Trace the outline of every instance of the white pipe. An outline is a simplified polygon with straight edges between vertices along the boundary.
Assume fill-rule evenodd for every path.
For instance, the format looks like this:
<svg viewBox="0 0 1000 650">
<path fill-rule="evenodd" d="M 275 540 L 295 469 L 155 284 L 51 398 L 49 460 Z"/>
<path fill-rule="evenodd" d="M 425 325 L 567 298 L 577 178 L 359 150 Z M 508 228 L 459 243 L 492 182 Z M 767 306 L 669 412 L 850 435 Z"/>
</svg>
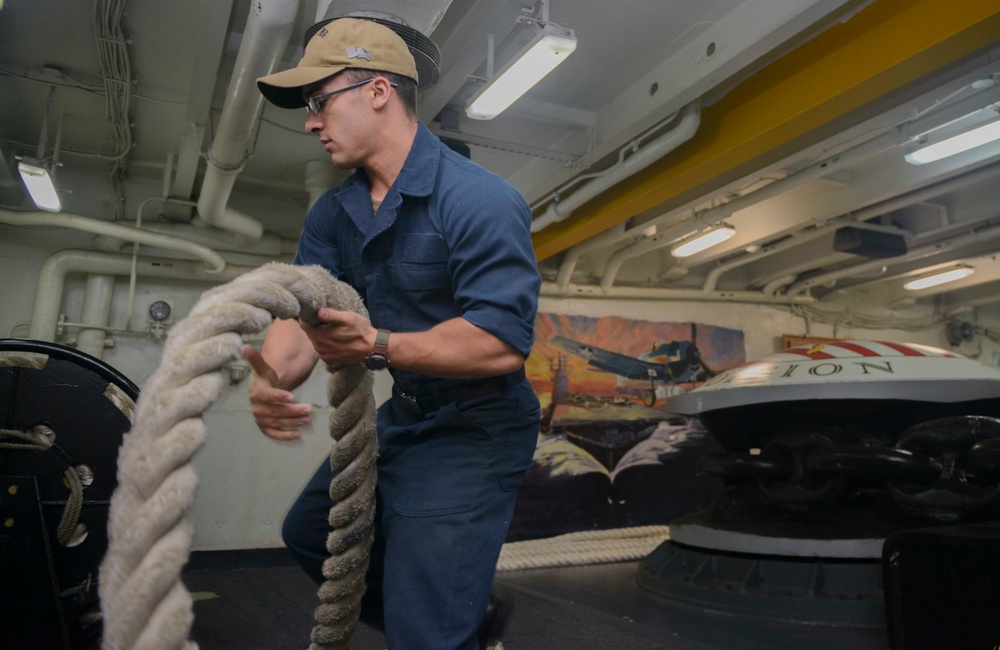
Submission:
<svg viewBox="0 0 1000 650">
<path fill-rule="evenodd" d="M 311 160 L 306 162 L 305 169 L 305 187 L 308 193 L 309 199 L 310 210 L 317 200 L 330 188 L 334 185 L 335 181 L 334 173 L 335 169 L 329 160 Z"/>
<path fill-rule="evenodd" d="M 210 159 L 197 202 L 198 217 L 192 222 L 197 225 L 214 226 L 221 229 L 253 240 L 261 237 L 263 233 L 263 225 L 256 219 L 227 205 L 237 176 L 242 169 L 242 164 L 236 169 L 223 169 Z"/>
<path fill-rule="evenodd" d="M 790 237 L 775 244 L 765 246 L 755 253 L 747 254 L 733 260 L 719 264 L 708 273 L 702 288 L 706 293 L 714 291 L 721 276 L 734 268 L 757 261 L 829 234 L 829 229 L 834 226 L 833 222 L 820 223 L 812 231 L 792 233 Z M 792 276 L 785 284 L 791 283 L 796 278 Z M 763 292 L 767 293 L 766 287 Z"/>
<path fill-rule="evenodd" d="M 700 106 L 695 103 L 687 106 L 682 110 L 679 124 L 668 132 L 644 146 L 640 150 L 620 164 L 613 167 L 560 201 L 550 203 L 545 213 L 531 223 L 531 231 L 536 232 L 565 219 L 580 206 L 621 181 L 645 168 L 693 137 L 700 124 Z"/>
<path fill-rule="evenodd" d="M 705 226 L 713 226 L 736 212 L 783 193 L 806 181 L 822 177 L 904 143 L 915 134 L 919 134 L 985 106 L 983 102 L 1000 100 L 1000 88 L 968 97 L 934 113 L 892 129 L 869 140 L 764 186 L 759 189 L 699 214 L 698 221 Z M 674 241 L 697 230 L 690 227 L 674 236 Z M 868 218 L 855 215 L 857 222 Z"/>
<path fill-rule="evenodd" d="M 132 255 L 82 250 L 62 250 L 50 256 L 43 265 L 39 277 L 28 338 L 53 342 L 55 338 L 65 278 L 67 274 L 74 272 L 94 274 L 98 273 L 110 275 L 129 275 L 132 270 Z M 216 283 L 228 282 L 255 267 L 230 265 L 220 272 L 210 273 L 199 263 L 190 261 L 140 257 L 136 271 L 138 275 L 149 277 L 206 281 Z"/>
<path fill-rule="evenodd" d="M 855 221 L 862 221 L 928 200 L 979 182 L 991 179 L 1000 174 L 1000 162 L 992 164 L 951 178 L 937 183 L 879 203 L 868 206 L 850 214 Z"/>
<path fill-rule="evenodd" d="M 102 359 L 108 335 L 104 329 L 109 324 L 115 276 L 104 273 L 87 275 L 87 277 L 80 322 L 86 325 L 94 325 L 93 329 L 82 328 L 77 334 L 77 349 L 98 359 Z M 94 249 L 112 251 L 123 245 L 130 245 L 120 240 L 99 235 L 94 238 Z"/>
<path fill-rule="evenodd" d="M 994 177 L 1000 172 L 1000 162 L 938 183 L 861 209 L 849 214 L 850 220 L 831 220 L 817 225 L 816 229 L 806 233 L 792 233 L 792 238 L 763 248 L 756 253 L 742 256 L 736 259 L 719 264 L 708 273 L 703 288 L 706 293 L 714 290 L 721 275 L 735 268 L 761 259 L 827 234 L 829 228 L 835 226 L 872 227 L 864 221 L 909 206 Z M 791 284 L 790 280 L 783 285 Z"/>
<path fill-rule="evenodd" d="M 904 123 L 882 135 L 887 141 L 895 140 L 898 144 L 1000 100 L 1000 84 L 990 89 L 964 98 L 949 105 L 921 115 L 916 119 Z M 699 222 L 705 226 L 717 223 L 736 211 L 769 197 L 769 193 L 759 193 L 768 188 L 770 193 L 791 188 L 772 184 L 699 215 Z M 783 184 L 808 180 L 802 173 L 812 169 L 813 177 L 826 175 L 850 162 L 843 157 L 849 155 L 853 158 L 855 154 L 848 150 L 782 179 Z M 687 223 L 683 223 L 657 235 L 656 240 L 664 246 L 691 234 L 697 230 Z M 661 215 L 653 223 L 665 220 L 691 208 L 682 207 Z M 859 222 L 867 218 L 863 211 L 853 215 Z M 636 253 L 641 254 L 659 247 L 654 246 Z M 620 240 L 626 239 L 633 233 L 626 231 Z M 881 146 L 876 142 L 875 148 Z"/>
<path fill-rule="evenodd" d="M 789 274 L 775 279 L 768 283 L 762 288 L 762 292 L 766 295 L 771 296 L 775 296 L 779 290 L 795 281 L 797 276 L 793 274 Z"/>
<path fill-rule="evenodd" d="M 846 151 L 814 164 L 722 205 L 711 208 L 699 214 L 692 222 L 679 225 L 623 247 L 610 256 L 602 273 L 601 286 L 607 290 L 611 287 L 621 266 L 629 259 L 667 246 L 702 229 L 718 225 L 734 213 L 755 204 L 778 195 L 806 181 L 827 175 L 848 165 L 858 162 L 902 143 L 906 138 L 898 130 L 892 130 Z"/>
<path fill-rule="evenodd" d="M 589 285 L 569 285 L 565 292 L 554 282 L 547 281 L 542 283 L 541 295 L 546 297 L 567 298 L 616 298 L 649 300 L 741 302 L 767 304 L 810 304 L 816 300 L 809 296 L 768 296 L 761 292 L 747 291 L 717 291 L 707 294 L 698 289 L 667 289 L 647 287 L 615 287 L 606 292 L 598 287 Z"/>
<path fill-rule="evenodd" d="M 556 283 L 565 293 L 568 289 L 571 278 L 580 257 L 585 253 L 605 245 L 608 240 L 617 240 L 625 229 L 625 223 L 620 223 L 607 230 L 569 249 L 564 256 L 559 268 L 556 279 Z"/>
<path fill-rule="evenodd" d="M 28 227 L 48 226 L 68 228 L 117 238 L 130 242 L 188 254 L 202 261 L 206 272 L 212 274 L 221 272 L 227 264 L 219 255 L 209 248 L 172 236 L 154 233 L 132 227 L 64 212 L 56 213 L 41 211 L 13 211 L 0 209 L 0 223 L 17 226 Z"/>
<path fill-rule="evenodd" d="M 110 318 L 112 296 L 114 284 L 114 277 L 105 273 L 88 275 L 87 279 L 81 318 L 81 323 L 88 325 L 93 325 L 99 328 L 107 326 Z M 81 329 L 77 337 L 77 350 L 102 360 L 107 336 L 105 331 L 101 329 Z"/>
<path fill-rule="evenodd" d="M 994 226 L 967 234 L 914 249 L 900 262 L 910 262 L 930 257 L 971 244 L 990 240 L 1000 237 L 1000 226 Z M 886 265 L 886 260 L 881 259 L 858 264 L 815 276 L 791 285 L 787 292 L 787 296 L 796 296 L 815 286 L 833 282 L 839 279 L 860 274 Z"/>
<path fill-rule="evenodd" d="M 259 238 L 264 231 L 260 222 L 246 214 L 227 207 L 236 175 L 242 170 L 246 157 L 246 149 L 257 127 L 264 100 L 255 85 L 255 79 L 273 72 L 289 42 L 299 6 L 298 0 L 255 0 L 249 15 L 233 72 L 229 82 L 217 133 L 207 157 L 208 165 L 199 196 L 197 207 L 200 219 L 209 224 L 254 239 Z"/>
<path fill-rule="evenodd" d="M 265 232 L 260 239 L 249 241 L 237 235 L 213 229 L 206 229 L 182 223 L 172 222 L 147 222 L 142 225 L 143 230 L 176 236 L 211 248 L 218 252 L 235 252 L 275 257 L 279 257 L 295 253 L 297 249 L 297 240 L 282 237 L 274 233 Z"/>
</svg>

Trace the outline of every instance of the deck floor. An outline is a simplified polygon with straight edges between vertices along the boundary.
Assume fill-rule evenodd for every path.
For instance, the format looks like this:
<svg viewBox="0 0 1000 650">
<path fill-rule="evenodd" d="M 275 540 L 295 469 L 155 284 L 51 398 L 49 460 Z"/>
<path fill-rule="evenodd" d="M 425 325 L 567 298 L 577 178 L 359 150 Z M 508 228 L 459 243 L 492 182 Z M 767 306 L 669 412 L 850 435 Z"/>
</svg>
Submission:
<svg viewBox="0 0 1000 650">
<path fill-rule="evenodd" d="M 772 650 L 776 648 L 822 650 L 886 650 L 885 630 L 767 624 L 685 610 L 659 603 L 634 588 L 636 563 L 615 564 L 508 572 L 497 575 L 496 592 L 516 603 L 503 639 L 505 650 L 613 649 L 618 650 Z M 295 566 L 278 566 L 266 568 L 185 571 L 184 582 L 197 599 L 194 606 L 195 620 L 191 635 L 203 650 L 305 650 L 317 597 L 314 584 Z M 385 650 L 385 638 L 379 631 L 361 624 L 352 642 L 354 650 Z"/>
</svg>

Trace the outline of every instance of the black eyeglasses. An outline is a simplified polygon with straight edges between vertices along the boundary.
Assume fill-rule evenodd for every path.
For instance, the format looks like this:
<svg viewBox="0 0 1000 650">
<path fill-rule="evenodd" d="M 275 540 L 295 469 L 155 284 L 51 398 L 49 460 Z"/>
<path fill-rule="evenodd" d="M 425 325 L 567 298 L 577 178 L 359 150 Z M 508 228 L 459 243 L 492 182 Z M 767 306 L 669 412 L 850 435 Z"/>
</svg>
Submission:
<svg viewBox="0 0 1000 650">
<path fill-rule="evenodd" d="M 327 100 L 335 95 L 357 88 L 374 80 L 374 77 L 365 79 L 340 89 L 310 97 L 306 101 L 306 107 L 309 113 L 317 116 L 322 109 L 324 104 Z M 399 84 L 390 82 L 391 87 L 397 87 Z"/>
</svg>

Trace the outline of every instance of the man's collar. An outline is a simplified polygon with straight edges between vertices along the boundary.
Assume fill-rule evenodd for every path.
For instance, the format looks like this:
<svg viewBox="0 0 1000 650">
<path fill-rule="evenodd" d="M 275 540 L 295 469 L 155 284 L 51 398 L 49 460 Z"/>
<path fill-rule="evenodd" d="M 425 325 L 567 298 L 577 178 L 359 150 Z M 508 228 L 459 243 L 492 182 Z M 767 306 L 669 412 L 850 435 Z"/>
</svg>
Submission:
<svg viewBox="0 0 1000 650">
<path fill-rule="evenodd" d="M 418 128 L 411 149 L 395 183 L 398 193 L 412 196 L 429 196 L 434 187 L 438 170 L 441 143 L 422 123 L 418 122 Z"/>
</svg>

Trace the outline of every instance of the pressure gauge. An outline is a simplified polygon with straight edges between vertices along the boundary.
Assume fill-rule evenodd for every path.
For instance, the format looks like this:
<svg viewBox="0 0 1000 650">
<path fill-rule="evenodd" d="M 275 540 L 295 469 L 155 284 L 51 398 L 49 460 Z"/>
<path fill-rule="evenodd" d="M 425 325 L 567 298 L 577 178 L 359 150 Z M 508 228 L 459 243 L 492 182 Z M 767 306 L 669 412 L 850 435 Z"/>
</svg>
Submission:
<svg viewBox="0 0 1000 650">
<path fill-rule="evenodd" d="M 158 322 L 166 321 L 170 317 L 172 310 L 170 305 L 165 301 L 160 300 L 153 303 L 149 306 L 149 315 L 152 320 Z"/>
</svg>

